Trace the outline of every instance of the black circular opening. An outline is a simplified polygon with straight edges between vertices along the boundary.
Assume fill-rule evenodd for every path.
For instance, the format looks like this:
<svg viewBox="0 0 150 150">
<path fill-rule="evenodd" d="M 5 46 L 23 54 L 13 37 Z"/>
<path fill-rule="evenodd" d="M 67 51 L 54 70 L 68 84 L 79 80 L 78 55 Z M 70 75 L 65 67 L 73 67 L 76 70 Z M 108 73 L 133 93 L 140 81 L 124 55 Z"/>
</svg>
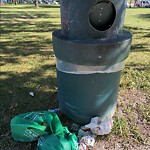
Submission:
<svg viewBox="0 0 150 150">
<path fill-rule="evenodd" d="M 108 1 L 102 1 L 100 2 L 99 2 L 93 6 L 90 10 L 89 15 L 89 20 L 91 24 L 95 29 L 100 31 L 104 31 L 110 28 L 114 22 L 116 16 L 116 12 L 115 7 L 112 2 Z"/>
</svg>

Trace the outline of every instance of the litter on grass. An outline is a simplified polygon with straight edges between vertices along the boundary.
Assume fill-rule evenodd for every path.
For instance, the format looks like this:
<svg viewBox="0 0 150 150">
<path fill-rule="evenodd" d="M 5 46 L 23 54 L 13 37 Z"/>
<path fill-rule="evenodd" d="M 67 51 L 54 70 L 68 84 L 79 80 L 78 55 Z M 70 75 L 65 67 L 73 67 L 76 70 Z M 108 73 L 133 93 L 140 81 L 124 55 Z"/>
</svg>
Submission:
<svg viewBox="0 0 150 150">
<path fill-rule="evenodd" d="M 89 150 L 94 148 L 95 140 L 95 138 L 90 136 L 85 136 L 80 139 L 79 150 Z"/>
<path fill-rule="evenodd" d="M 33 97 L 36 95 L 32 92 L 29 92 L 29 95 Z"/>
<path fill-rule="evenodd" d="M 67 127 L 62 126 L 61 122 L 58 117 L 56 113 L 60 111 L 59 107 L 56 109 L 51 109 L 47 111 L 45 111 L 31 112 L 19 115 L 14 117 L 11 122 L 11 130 L 13 139 L 17 141 L 26 142 L 38 141 L 37 150 L 45 150 L 49 149 L 58 150 L 90 150 L 94 148 L 95 140 L 95 139 L 98 135 L 102 135 L 109 134 L 111 131 L 113 125 L 113 121 L 112 118 L 110 118 L 103 120 L 99 117 L 96 117 L 92 118 L 90 123 L 86 125 L 80 127 L 80 125 L 73 123 L 71 128 L 74 132 L 78 132 L 78 136 L 77 136 L 73 133 L 70 132 Z"/>
<path fill-rule="evenodd" d="M 49 109 L 48 112 L 52 112 L 56 113 L 60 111 L 60 109 L 58 108 L 54 109 Z"/>
<path fill-rule="evenodd" d="M 45 111 L 39 111 L 37 112 L 31 112 L 19 115 L 14 117 L 11 122 L 10 127 L 11 125 L 11 131 L 13 139 L 17 141 L 26 142 L 38 141 L 37 149 L 40 150 L 45 150 L 49 149 L 58 150 L 78 150 L 78 145 L 77 138 L 75 134 L 70 132 L 69 131 L 67 127 L 63 127 L 56 113 Z"/>
<path fill-rule="evenodd" d="M 89 150 L 94 148 L 95 138 L 99 135 L 105 135 L 110 133 L 112 129 L 113 123 L 113 122 L 112 118 L 107 119 L 103 120 L 99 117 L 96 117 L 92 118 L 90 123 L 81 127 L 78 132 L 79 144 L 79 150 Z"/>
<path fill-rule="evenodd" d="M 82 130 L 90 130 L 93 134 L 98 135 L 105 135 L 110 133 L 112 129 L 113 123 L 113 119 L 111 118 L 103 120 L 102 121 L 100 117 L 95 117 L 93 118 L 92 118 L 90 123 L 86 125 L 81 127 Z"/>
</svg>

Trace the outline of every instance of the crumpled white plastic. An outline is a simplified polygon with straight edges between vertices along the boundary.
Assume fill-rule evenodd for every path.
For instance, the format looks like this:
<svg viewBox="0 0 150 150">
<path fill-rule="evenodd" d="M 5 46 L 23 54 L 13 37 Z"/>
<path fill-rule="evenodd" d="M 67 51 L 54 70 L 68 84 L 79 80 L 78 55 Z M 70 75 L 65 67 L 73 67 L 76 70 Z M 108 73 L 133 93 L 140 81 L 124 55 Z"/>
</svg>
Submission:
<svg viewBox="0 0 150 150">
<path fill-rule="evenodd" d="M 88 129 L 89 128 L 93 134 L 99 135 L 103 135 L 108 134 L 111 132 L 113 124 L 113 119 L 112 118 L 106 119 L 101 121 L 101 118 L 99 117 L 95 117 L 93 118 L 92 118 L 90 123 L 82 127 L 82 129 Z"/>
<path fill-rule="evenodd" d="M 80 140 L 79 145 L 79 150 L 89 150 L 94 148 L 95 138 L 98 135 L 102 135 L 109 134 L 111 132 L 113 124 L 113 120 L 114 119 L 110 118 L 103 120 L 99 117 L 95 117 L 93 118 L 92 118 L 90 123 L 84 126 L 82 126 L 78 132 L 79 142 Z"/>
<path fill-rule="evenodd" d="M 85 136 L 81 138 L 80 141 L 79 150 L 88 150 L 93 149 L 95 141 L 94 137 L 89 136 Z"/>
<path fill-rule="evenodd" d="M 33 97 L 35 96 L 34 92 L 29 92 L 29 95 Z"/>
</svg>

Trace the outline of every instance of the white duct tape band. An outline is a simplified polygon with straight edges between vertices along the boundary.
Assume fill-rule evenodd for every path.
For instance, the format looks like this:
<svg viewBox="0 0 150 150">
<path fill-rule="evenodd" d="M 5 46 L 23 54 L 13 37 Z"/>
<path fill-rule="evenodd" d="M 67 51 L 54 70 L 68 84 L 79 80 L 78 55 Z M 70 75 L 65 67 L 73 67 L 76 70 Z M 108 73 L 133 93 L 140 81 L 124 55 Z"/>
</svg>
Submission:
<svg viewBox="0 0 150 150">
<path fill-rule="evenodd" d="M 117 72 L 123 70 L 125 65 L 125 61 L 123 61 L 117 64 L 104 66 L 89 66 L 74 64 L 67 62 L 65 62 L 57 58 L 56 59 L 56 67 L 59 71 L 67 73 L 78 74 L 86 74 L 101 73 L 110 73 Z"/>
</svg>

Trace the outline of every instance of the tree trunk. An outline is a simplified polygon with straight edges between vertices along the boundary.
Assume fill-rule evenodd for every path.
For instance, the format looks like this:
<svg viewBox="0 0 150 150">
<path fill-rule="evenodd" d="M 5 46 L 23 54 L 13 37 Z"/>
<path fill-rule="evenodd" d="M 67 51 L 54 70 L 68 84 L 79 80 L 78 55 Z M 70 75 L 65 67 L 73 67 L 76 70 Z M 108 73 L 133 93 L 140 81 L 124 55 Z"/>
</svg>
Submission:
<svg viewBox="0 0 150 150">
<path fill-rule="evenodd" d="M 131 8 L 132 0 L 130 0 L 129 5 L 130 9 Z"/>
<path fill-rule="evenodd" d="M 134 6 L 136 6 L 137 0 L 134 1 Z"/>
<path fill-rule="evenodd" d="M 38 7 L 38 0 L 35 0 L 35 7 Z"/>
<path fill-rule="evenodd" d="M 17 0 L 13 0 L 13 2 L 16 6 L 17 4 Z"/>
</svg>

